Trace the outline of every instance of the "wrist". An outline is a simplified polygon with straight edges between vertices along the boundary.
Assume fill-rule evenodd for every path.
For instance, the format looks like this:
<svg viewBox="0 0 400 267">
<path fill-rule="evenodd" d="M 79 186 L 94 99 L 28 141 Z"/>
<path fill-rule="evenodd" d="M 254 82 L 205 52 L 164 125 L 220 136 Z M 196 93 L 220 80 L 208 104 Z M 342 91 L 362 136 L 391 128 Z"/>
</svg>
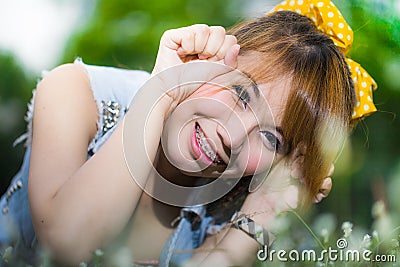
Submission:
<svg viewBox="0 0 400 267">
<path fill-rule="evenodd" d="M 237 211 L 233 216 L 231 220 L 232 225 L 237 229 L 240 230 L 253 239 L 258 243 L 258 245 L 262 247 L 271 245 L 270 244 L 270 233 L 260 224 L 253 220 L 252 215 L 246 214 L 241 211 Z"/>
</svg>

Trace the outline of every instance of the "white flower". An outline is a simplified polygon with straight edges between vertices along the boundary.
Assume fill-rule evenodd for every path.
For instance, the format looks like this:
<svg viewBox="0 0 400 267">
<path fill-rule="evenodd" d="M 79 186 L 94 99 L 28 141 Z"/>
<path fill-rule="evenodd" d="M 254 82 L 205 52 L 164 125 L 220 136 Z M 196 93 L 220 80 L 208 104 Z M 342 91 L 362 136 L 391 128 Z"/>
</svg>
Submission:
<svg viewBox="0 0 400 267">
<path fill-rule="evenodd" d="M 13 253 L 13 247 L 10 246 L 6 248 L 2 256 L 2 260 L 6 263 L 7 263 L 12 259 Z"/>
<path fill-rule="evenodd" d="M 344 233 L 344 237 L 346 238 L 350 236 L 352 231 L 353 224 L 351 222 L 347 221 L 345 221 L 344 223 L 343 221 L 342 227 L 341 227 Z"/>
<path fill-rule="evenodd" d="M 125 247 L 123 247 L 119 249 L 114 253 L 113 254 L 110 259 L 111 263 L 112 266 L 125 267 L 130 267 L 133 265 L 131 264 L 133 261 L 132 256 L 130 251 L 129 248 Z"/>
<path fill-rule="evenodd" d="M 378 233 L 375 229 L 372 233 L 372 237 L 375 239 L 379 239 Z"/>
<path fill-rule="evenodd" d="M 104 255 L 104 252 L 100 249 L 96 249 L 94 253 L 96 257 L 97 256 L 100 257 Z"/>
<path fill-rule="evenodd" d="M 373 205 L 371 211 L 372 215 L 376 218 L 382 217 L 386 212 L 385 209 L 386 211 L 385 203 L 381 200 L 377 200 Z"/>
<path fill-rule="evenodd" d="M 322 239 L 323 237 L 323 242 L 326 243 L 329 241 L 329 231 L 325 228 L 324 227 L 321 231 L 321 234 L 320 232 Z"/>
<path fill-rule="evenodd" d="M 369 248 L 371 244 L 371 236 L 369 234 L 365 234 L 363 238 L 363 240 L 361 244 L 361 247 L 365 248 Z"/>
</svg>

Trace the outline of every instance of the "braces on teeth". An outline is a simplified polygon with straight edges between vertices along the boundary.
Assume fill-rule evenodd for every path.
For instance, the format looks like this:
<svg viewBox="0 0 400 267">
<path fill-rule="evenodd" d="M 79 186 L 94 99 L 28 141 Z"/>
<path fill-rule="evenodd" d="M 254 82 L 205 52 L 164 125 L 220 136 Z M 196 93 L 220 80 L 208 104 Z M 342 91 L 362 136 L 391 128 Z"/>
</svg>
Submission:
<svg viewBox="0 0 400 267">
<path fill-rule="evenodd" d="M 200 130 L 200 126 L 196 124 L 196 137 L 200 146 L 202 150 L 210 160 L 211 160 L 215 163 L 219 163 L 220 161 L 219 157 L 217 155 L 212 149 L 210 145 L 204 136 L 203 132 Z"/>
</svg>

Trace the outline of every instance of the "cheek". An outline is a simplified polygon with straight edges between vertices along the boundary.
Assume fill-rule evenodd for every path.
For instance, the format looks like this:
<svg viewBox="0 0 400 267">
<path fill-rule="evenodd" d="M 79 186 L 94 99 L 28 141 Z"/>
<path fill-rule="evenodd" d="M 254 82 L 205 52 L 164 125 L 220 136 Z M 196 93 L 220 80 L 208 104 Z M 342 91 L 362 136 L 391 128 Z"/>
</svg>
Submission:
<svg viewBox="0 0 400 267">
<path fill-rule="evenodd" d="M 259 156 L 254 156 L 254 154 L 249 157 L 249 158 L 245 171 L 246 174 L 253 174 L 258 170 L 260 162 L 260 160 Z"/>
<path fill-rule="evenodd" d="M 273 152 L 269 151 L 262 151 L 267 149 L 264 149 L 266 148 L 262 149 L 258 149 L 258 151 L 254 151 L 254 150 L 250 153 L 245 171 L 246 174 L 254 174 L 263 172 L 267 170 L 272 166 L 275 156 Z"/>
</svg>

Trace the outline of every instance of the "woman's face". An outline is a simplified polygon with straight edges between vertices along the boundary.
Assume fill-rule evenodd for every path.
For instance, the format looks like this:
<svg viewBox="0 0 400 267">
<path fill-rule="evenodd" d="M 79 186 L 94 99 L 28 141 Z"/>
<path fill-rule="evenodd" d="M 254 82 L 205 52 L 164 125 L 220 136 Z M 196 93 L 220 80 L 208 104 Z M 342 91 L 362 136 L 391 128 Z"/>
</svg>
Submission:
<svg viewBox="0 0 400 267">
<path fill-rule="evenodd" d="M 288 83 L 286 79 L 266 83 L 253 81 L 248 77 L 252 73 L 239 75 L 232 72 L 221 76 L 202 86 L 176 107 L 167 120 L 163 131 L 162 144 L 165 155 L 170 162 L 183 173 L 191 176 L 214 177 L 240 177 L 268 171 L 276 159 L 282 155 L 284 145 L 280 123 L 289 91 Z M 248 57 L 239 57 L 238 69 L 244 71 L 254 64 L 254 60 Z"/>
</svg>

